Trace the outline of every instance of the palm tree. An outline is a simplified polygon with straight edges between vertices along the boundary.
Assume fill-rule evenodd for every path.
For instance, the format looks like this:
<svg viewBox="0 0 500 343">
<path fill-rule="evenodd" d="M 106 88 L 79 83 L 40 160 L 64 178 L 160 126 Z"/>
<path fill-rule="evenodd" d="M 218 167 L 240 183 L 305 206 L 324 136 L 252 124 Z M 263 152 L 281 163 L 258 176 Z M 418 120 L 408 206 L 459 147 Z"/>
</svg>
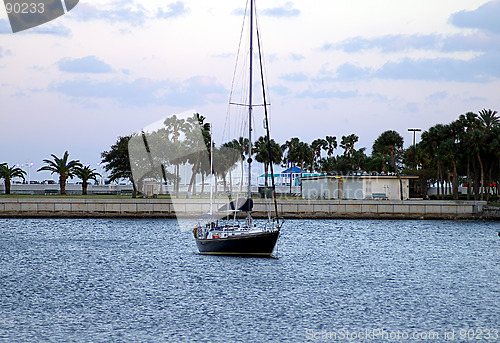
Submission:
<svg viewBox="0 0 500 343">
<path fill-rule="evenodd" d="M 374 153 L 378 152 L 384 155 L 389 155 L 391 159 L 392 165 L 396 173 L 399 180 L 400 186 L 400 195 L 402 201 L 403 199 L 403 190 L 402 181 L 397 163 L 396 163 L 400 156 L 402 152 L 403 148 L 403 139 L 401 135 L 395 131 L 389 130 L 382 133 L 376 140 L 373 144 L 373 151 Z"/>
<path fill-rule="evenodd" d="M 448 125 L 444 126 L 444 138 L 442 144 L 442 154 L 447 156 L 450 161 L 451 159 L 452 169 L 452 174 L 453 196 L 454 200 L 458 200 L 458 181 L 457 162 L 460 152 L 460 147 L 458 143 L 461 130 L 463 129 L 459 121 L 455 121 Z"/>
<path fill-rule="evenodd" d="M 215 191 L 217 194 L 217 178 L 219 177 L 223 180 L 224 191 L 227 192 L 227 176 L 230 172 L 235 166 L 239 158 L 239 153 L 235 150 L 226 146 L 222 146 L 221 148 L 213 147 L 213 161 L 214 159 L 213 167 L 213 171 L 215 175 Z M 229 174 L 229 175 L 231 179 L 231 174 Z"/>
<path fill-rule="evenodd" d="M 445 126 L 441 124 L 438 124 L 423 132 L 421 136 L 422 146 L 426 152 L 427 152 L 433 157 L 433 161 L 435 161 L 435 165 L 437 186 L 437 196 L 440 197 L 440 188 L 439 186 L 442 179 L 442 159 L 441 152 L 442 148 L 440 147 L 444 139 Z M 444 189 L 442 193 L 444 194 Z"/>
<path fill-rule="evenodd" d="M 268 145 L 268 141 L 266 136 L 259 137 L 254 146 L 255 153 L 255 157 L 256 161 L 264 164 L 265 174 L 265 186 L 267 187 L 268 183 L 267 178 L 271 160 L 274 164 L 275 161 L 278 162 L 282 160 L 283 151 L 280 145 L 276 143 L 273 139 L 270 140 L 270 144 Z M 271 157 L 270 159 L 269 152 L 269 145 L 271 149 Z"/>
<path fill-rule="evenodd" d="M 292 189 L 293 179 L 293 174 L 292 172 L 295 161 L 292 160 L 291 152 L 294 150 L 296 144 L 298 144 L 299 140 L 297 137 L 294 137 L 284 143 L 281 147 L 284 153 L 285 151 L 287 152 L 283 154 L 283 163 L 290 167 L 290 193 Z"/>
<path fill-rule="evenodd" d="M 300 176 L 302 179 L 304 168 L 308 165 L 310 166 L 312 163 L 312 148 L 308 143 L 300 141 L 298 138 L 294 138 L 293 141 L 292 149 L 289 149 L 288 154 L 288 160 L 292 162 L 300 165 Z M 300 182 L 300 190 L 302 194 L 302 182 Z"/>
<path fill-rule="evenodd" d="M 480 125 L 477 131 L 473 132 L 472 136 L 472 140 L 480 166 L 481 179 L 480 183 L 481 191 L 480 200 L 483 200 L 484 188 L 485 187 L 484 172 L 485 169 L 483 161 L 481 158 L 481 152 L 487 152 L 486 150 L 492 138 L 492 132 L 494 128 L 499 127 L 500 119 L 497 115 L 497 111 L 482 109 L 484 110 L 479 111 L 479 115 Z M 485 158 L 486 162 L 492 162 L 486 159 Z M 488 196 L 489 198 L 489 191 Z"/>
<path fill-rule="evenodd" d="M 496 189 L 496 195 L 498 195 L 499 190 L 498 190 L 500 175 L 500 125 L 493 128 L 492 134 L 492 138 L 493 137 L 489 145 L 488 149 L 490 152 L 492 156 L 496 158 L 496 164 L 497 170 L 495 182 L 497 186 Z"/>
<path fill-rule="evenodd" d="M 490 130 L 494 127 L 499 125 L 500 123 L 500 119 L 497 115 L 497 111 L 482 109 L 484 110 L 482 110 L 478 112 L 482 125 L 485 129 L 489 131 Z"/>
<path fill-rule="evenodd" d="M 336 169 L 337 165 L 337 159 L 333 156 L 328 156 L 330 157 L 323 158 L 318 162 L 319 166 L 319 171 L 322 172 L 329 174 L 333 173 Z"/>
<path fill-rule="evenodd" d="M 351 156 L 352 170 L 355 171 L 360 171 L 365 170 L 366 172 L 366 165 L 368 158 L 365 153 L 366 149 L 364 147 L 354 151 L 352 158 Z"/>
<path fill-rule="evenodd" d="M 174 195 L 177 196 L 179 195 L 180 176 L 180 165 L 186 162 L 187 158 L 185 153 L 186 147 L 180 139 L 182 134 L 187 132 L 191 129 L 191 124 L 184 119 L 178 117 L 175 115 L 164 120 L 166 137 L 168 138 L 169 144 L 169 152 L 173 158 L 169 162 L 175 166 L 174 175 L 175 173 L 174 186 Z"/>
<path fill-rule="evenodd" d="M 15 166 L 10 167 L 9 168 L 7 164 L 0 164 L 0 179 L 4 178 L 5 182 L 5 194 L 10 194 L 11 184 L 11 182 L 12 178 L 17 177 L 21 177 L 25 182 L 25 178 L 26 172 L 20 168 L 19 168 Z"/>
<path fill-rule="evenodd" d="M 37 170 L 40 171 L 50 171 L 52 175 L 55 173 L 59 174 L 60 194 L 66 194 L 66 186 L 67 178 L 73 178 L 76 167 L 81 166 L 80 160 L 74 160 L 68 161 L 69 155 L 68 151 L 66 151 L 62 158 L 58 158 L 55 154 L 51 154 L 53 160 L 46 159 L 42 161 L 47 164 L 47 165 Z"/>
<path fill-rule="evenodd" d="M 313 167 L 314 169 L 318 169 L 317 161 L 321 158 L 321 151 L 323 150 L 327 150 L 328 148 L 328 143 L 326 139 L 316 139 L 311 143 L 311 147 L 313 154 L 312 158 L 313 162 L 312 161 Z"/>
<path fill-rule="evenodd" d="M 472 112 L 468 112 L 459 116 L 458 121 L 462 129 L 461 134 L 460 140 L 464 148 L 464 151 L 466 155 L 466 166 L 467 188 L 467 199 L 469 200 L 471 192 L 471 187 L 472 181 L 470 168 L 471 162 L 471 157 L 474 158 L 474 154 L 470 140 L 470 136 L 472 131 L 479 125 L 479 121 L 478 116 Z"/>
<path fill-rule="evenodd" d="M 326 150 L 328 157 L 331 157 L 333 155 L 333 151 L 337 148 L 337 141 L 335 136 L 326 136 L 325 139 L 327 144 L 326 149 Z"/>
<path fill-rule="evenodd" d="M 340 145 L 344 150 L 344 155 L 351 158 L 355 151 L 354 146 L 357 141 L 358 141 L 359 137 L 354 134 L 352 134 L 348 136 L 342 136 L 341 144 Z"/>
<path fill-rule="evenodd" d="M 211 127 L 209 123 L 205 123 L 206 118 L 198 113 L 195 113 L 193 117 L 190 117 L 186 120 L 190 127 L 186 131 L 186 140 L 189 148 L 189 152 L 193 152 L 188 156 L 188 160 L 193 164 L 191 177 L 188 189 L 188 193 L 196 194 L 196 176 L 201 170 L 202 162 L 202 158 L 209 158 L 209 154 L 206 153 L 209 148 L 211 140 Z"/>
<path fill-rule="evenodd" d="M 225 183 L 225 177 L 229 172 L 230 192 L 232 195 L 233 191 L 232 170 L 236 168 L 237 163 L 240 161 L 241 157 L 240 152 L 236 149 L 233 148 L 231 142 L 226 142 L 228 143 L 223 144 L 219 150 L 220 154 L 218 155 L 219 160 L 215 160 L 213 164 L 218 164 L 222 167 L 218 169 L 223 171 L 222 175 Z M 221 155 L 223 157 L 220 161 Z"/>
<path fill-rule="evenodd" d="M 97 183 L 97 177 L 102 177 L 102 175 L 98 173 L 95 169 L 90 168 L 90 166 L 83 166 L 81 165 L 76 167 L 75 168 L 74 172 L 75 176 L 76 176 L 82 180 L 82 195 L 87 195 L 87 191 L 88 183 L 89 180 L 95 180 Z"/>
<path fill-rule="evenodd" d="M 238 139 L 234 139 L 230 142 L 228 146 L 236 150 L 240 153 L 240 166 L 241 170 L 240 189 L 240 194 L 243 190 L 244 176 L 244 165 L 245 157 L 248 153 L 249 146 L 249 142 L 248 138 L 240 137 Z"/>
</svg>

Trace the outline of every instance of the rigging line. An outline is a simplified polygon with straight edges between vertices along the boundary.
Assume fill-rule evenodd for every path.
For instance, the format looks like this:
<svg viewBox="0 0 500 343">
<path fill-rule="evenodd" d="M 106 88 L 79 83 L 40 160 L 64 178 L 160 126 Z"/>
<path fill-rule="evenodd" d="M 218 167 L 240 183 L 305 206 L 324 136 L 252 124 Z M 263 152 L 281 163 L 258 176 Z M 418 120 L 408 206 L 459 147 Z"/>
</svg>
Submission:
<svg viewBox="0 0 500 343">
<path fill-rule="evenodd" d="M 224 141 L 224 132 L 226 131 L 226 127 L 228 127 L 228 131 L 231 131 L 229 116 L 230 108 L 230 104 L 232 99 L 235 86 L 236 75 L 237 73 L 237 69 L 239 62 L 241 47 L 243 39 L 245 23 L 247 17 L 248 9 L 248 1 L 250 1 L 251 0 L 247 0 L 247 1 L 244 13 L 244 18 L 241 29 L 240 33 L 240 37 L 236 57 L 235 65 L 234 67 L 229 100 L 227 108 L 225 124 L 224 125 L 223 136 L 221 141 Z M 229 136 L 231 133 L 229 132 Z"/>
<path fill-rule="evenodd" d="M 275 181 L 274 177 L 273 162 L 271 144 L 269 125 L 267 106 L 264 106 L 265 118 L 265 126 L 267 138 L 267 145 L 269 157 L 269 161 L 271 176 L 272 187 L 274 204 L 275 214 L 277 218 L 279 216 L 278 212 L 278 208 L 276 196 Z M 260 36 L 260 32 L 257 26 L 256 34 L 257 32 L 257 39 L 258 43 L 257 43 L 259 55 L 260 70 L 261 74 L 261 78 L 263 97 L 263 103 L 266 104 L 266 92 L 264 80 L 263 67 L 262 58 Z"/>
<path fill-rule="evenodd" d="M 265 77 L 265 85 L 266 89 L 265 90 L 268 100 L 269 101 L 265 104 L 267 105 L 271 105 L 272 101 L 270 99 L 270 94 L 268 86 L 269 85 L 267 73 L 266 61 L 264 57 L 266 55 L 264 51 L 264 45 L 262 42 L 262 38 L 260 34 L 260 30 L 259 17 L 256 17 L 256 29 L 259 47 L 259 52 L 262 56 L 261 60 L 262 64 L 262 75 L 263 80 Z M 269 117 L 271 117 L 272 108 L 269 108 L 269 113 L 270 113 Z"/>
<path fill-rule="evenodd" d="M 252 177 L 251 173 L 252 151 L 252 104 L 253 72 L 253 41 L 254 1 L 250 0 L 250 18 L 249 22 L 250 32 L 249 41 L 250 39 L 249 53 L 250 51 L 249 62 L 249 103 L 248 114 L 249 118 L 248 123 L 248 156 L 249 154 L 248 163 L 248 193 L 247 197 L 251 199 L 251 185 Z M 250 226 L 252 222 L 251 213 L 251 208 L 249 212 L 248 210 L 247 220 Z"/>
</svg>

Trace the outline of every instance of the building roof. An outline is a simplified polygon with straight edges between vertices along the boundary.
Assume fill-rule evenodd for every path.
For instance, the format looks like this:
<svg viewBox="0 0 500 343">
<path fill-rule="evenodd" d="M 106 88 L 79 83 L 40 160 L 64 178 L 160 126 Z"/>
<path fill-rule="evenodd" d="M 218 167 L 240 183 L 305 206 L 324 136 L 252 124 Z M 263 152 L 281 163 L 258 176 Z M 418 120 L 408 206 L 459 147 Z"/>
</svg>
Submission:
<svg viewBox="0 0 500 343">
<path fill-rule="evenodd" d="M 399 177 L 396 175 L 392 175 L 378 174 L 374 175 L 368 174 L 363 174 L 361 175 L 325 175 L 311 176 L 307 176 L 300 178 L 305 181 L 308 180 L 331 179 L 396 179 Z M 400 177 L 403 179 L 418 179 L 420 176 L 412 175 L 401 175 Z"/>
<path fill-rule="evenodd" d="M 301 168 L 300 168 L 296 166 L 292 166 L 291 168 L 286 169 L 281 172 L 281 174 L 290 174 L 291 171 L 294 174 L 300 174 L 301 172 Z"/>
</svg>

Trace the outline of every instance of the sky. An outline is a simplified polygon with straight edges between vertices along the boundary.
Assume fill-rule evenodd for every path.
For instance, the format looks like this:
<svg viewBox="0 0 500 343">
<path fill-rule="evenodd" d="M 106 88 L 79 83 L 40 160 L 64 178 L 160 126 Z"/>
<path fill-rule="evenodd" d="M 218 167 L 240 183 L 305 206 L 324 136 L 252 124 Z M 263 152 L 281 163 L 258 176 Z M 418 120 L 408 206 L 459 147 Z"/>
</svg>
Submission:
<svg viewBox="0 0 500 343">
<path fill-rule="evenodd" d="M 34 173 L 52 153 L 61 157 L 67 149 L 71 157 L 97 168 L 101 152 L 109 149 L 119 136 L 129 135 L 167 116 L 193 109 L 214 123 L 215 139 L 224 126 L 246 0 L 200 0 L 168 1 L 104 0 L 96 1 L 80 0 L 77 6 L 63 16 L 33 29 L 12 33 L 5 8 L 0 5 L 0 162 L 19 164 L 33 163 L 31 179 L 46 179 L 45 175 Z M 366 147 L 369 154 L 374 140 L 385 130 L 395 130 L 404 138 L 406 148 L 413 143 L 413 135 L 407 128 L 429 129 L 432 125 L 449 123 L 465 112 L 486 109 L 500 110 L 500 1 L 467 0 L 256 0 L 266 62 L 267 82 L 270 92 L 272 137 L 280 144 L 295 136 L 307 142 L 333 134 L 339 142 L 343 135 L 356 134 L 359 138 L 356 148 Z"/>
</svg>

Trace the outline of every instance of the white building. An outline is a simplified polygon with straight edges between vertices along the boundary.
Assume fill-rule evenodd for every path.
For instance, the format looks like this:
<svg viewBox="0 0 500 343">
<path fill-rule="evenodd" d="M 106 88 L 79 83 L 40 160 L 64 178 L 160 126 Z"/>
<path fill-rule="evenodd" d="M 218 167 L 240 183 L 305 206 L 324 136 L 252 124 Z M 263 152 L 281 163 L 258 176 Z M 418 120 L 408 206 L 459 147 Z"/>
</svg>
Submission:
<svg viewBox="0 0 500 343">
<path fill-rule="evenodd" d="M 401 200 L 400 187 L 400 183 L 398 177 L 394 175 L 359 175 L 333 176 L 326 175 L 320 176 L 306 177 L 302 178 L 302 197 L 305 199 L 381 199 Z M 409 199 L 409 179 L 418 179 L 418 176 L 401 176 L 402 182 L 402 195 L 404 200 Z"/>
</svg>

